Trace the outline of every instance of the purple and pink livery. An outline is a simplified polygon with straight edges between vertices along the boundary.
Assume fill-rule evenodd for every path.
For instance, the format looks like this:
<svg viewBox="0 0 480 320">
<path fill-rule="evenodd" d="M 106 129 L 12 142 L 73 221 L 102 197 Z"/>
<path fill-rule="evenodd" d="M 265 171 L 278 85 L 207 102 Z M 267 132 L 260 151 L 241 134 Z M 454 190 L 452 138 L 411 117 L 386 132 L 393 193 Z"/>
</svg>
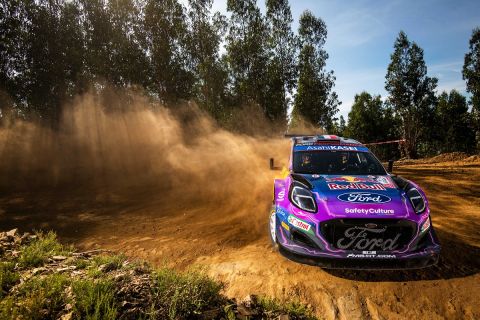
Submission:
<svg viewBox="0 0 480 320">
<path fill-rule="evenodd" d="M 274 180 L 274 196 L 269 226 L 272 241 L 281 253 L 294 260 L 329 268 L 398 269 L 426 267 L 437 263 L 440 250 L 440 246 L 431 222 L 428 200 L 423 190 L 413 182 L 387 172 L 378 159 L 372 154 L 368 148 L 357 141 L 332 135 L 310 136 L 292 136 L 292 145 L 288 169 L 284 169 L 282 177 Z"/>
</svg>

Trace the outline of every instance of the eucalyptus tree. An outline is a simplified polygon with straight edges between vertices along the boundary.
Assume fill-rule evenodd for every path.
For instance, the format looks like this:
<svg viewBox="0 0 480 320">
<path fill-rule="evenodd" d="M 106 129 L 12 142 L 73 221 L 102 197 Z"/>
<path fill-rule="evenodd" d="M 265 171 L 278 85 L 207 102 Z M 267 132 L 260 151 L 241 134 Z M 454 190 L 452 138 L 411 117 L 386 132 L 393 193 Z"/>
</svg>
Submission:
<svg viewBox="0 0 480 320">
<path fill-rule="evenodd" d="M 332 71 L 326 71 L 326 62 L 328 55 L 324 48 L 325 43 L 327 36 L 327 28 L 323 20 L 314 16 L 310 11 L 304 11 L 300 17 L 298 34 L 299 36 L 299 47 L 300 51 L 299 55 L 298 64 L 299 75 L 297 89 L 294 104 L 294 116 L 300 116 L 315 125 L 322 126 L 326 131 L 331 131 L 333 127 L 334 116 L 337 111 L 340 103 L 337 95 L 333 90 L 335 78 Z"/>
<path fill-rule="evenodd" d="M 423 50 L 414 42 L 410 42 L 405 33 L 401 30 L 394 44 L 394 51 L 391 55 L 391 61 L 388 67 L 386 77 L 385 88 L 389 94 L 388 101 L 393 107 L 394 112 L 398 115 L 401 120 L 401 135 L 406 141 L 402 145 L 402 155 L 412 159 L 418 156 L 417 147 L 422 141 L 423 136 L 428 133 L 428 124 L 431 120 L 433 116 L 433 110 L 436 102 L 435 91 L 438 80 L 427 75 L 427 68 L 423 56 Z"/>
<path fill-rule="evenodd" d="M 474 122 L 474 127 L 476 131 L 477 146 L 477 150 L 480 151 L 480 28 L 475 28 L 472 33 L 469 43 L 469 52 L 465 56 L 463 70 L 463 79 L 466 80 L 467 91 L 471 93 L 471 97 L 470 102 L 472 106 L 472 111 Z"/>
</svg>

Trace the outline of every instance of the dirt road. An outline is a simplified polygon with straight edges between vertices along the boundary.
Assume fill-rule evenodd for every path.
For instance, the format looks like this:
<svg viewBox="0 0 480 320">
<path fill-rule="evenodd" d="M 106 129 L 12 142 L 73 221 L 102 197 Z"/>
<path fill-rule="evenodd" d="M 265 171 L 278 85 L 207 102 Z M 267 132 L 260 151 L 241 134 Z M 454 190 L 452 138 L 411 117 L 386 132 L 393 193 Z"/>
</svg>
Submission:
<svg viewBox="0 0 480 320">
<path fill-rule="evenodd" d="M 396 168 L 397 173 L 412 179 L 424 187 L 431 202 L 433 223 L 443 246 L 442 256 L 438 266 L 418 271 L 397 271 L 379 272 L 326 270 L 289 261 L 271 249 L 267 233 L 267 215 L 270 198 L 268 182 L 274 175 L 270 172 L 253 184 L 248 195 L 235 195 L 240 201 L 222 201 L 222 197 L 210 200 L 200 197 L 195 201 L 183 202 L 181 192 L 165 201 L 157 190 L 138 188 L 116 192 L 95 194 L 66 190 L 49 190 L 3 194 L 0 200 L 0 229 L 19 227 L 24 230 L 39 229 L 54 229 L 64 241 L 71 242 L 83 248 L 101 247 L 116 250 L 160 264 L 166 263 L 182 269 L 195 264 L 204 266 L 210 275 L 225 282 L 227 295 L 242 298 L 248 294 L 265 294 L 284 299 L 297 298 L 313 307 L 320 318 L 331 319 L 402 319 L 407 317 L 413 319 L 480 319 L 480 200 L 477 193 L 480 188 L 480 162 L 444 162 L 444 163 L 404 165 Z M 223 197 L 228 198 L 228 187 Z"/>
<path fill-rule="evenodd" d="M 265 138 L 264 134 L 235 134 L 220 127 L 200 110 L 191 107 L 171 109 L 151 105 L 144 97 L 130 96 L 131 102 L 127 109 L 124 102 L 129 99 L 85 95 L 73 106 L 65 110 L 58 128 L 53 130 L 28 122 L 18 121 L 0 129 L 0 230 L 18 227 L 23 231 L 35 229 L 54 229 L 63 241 L 73 243 L 82 248 L 102 247 L 120 251 L 159 264 L 167 264 L 181 269 L 196 265 L 203 266 L 210 275 L 226 282 L 226 295 L 242 298 L 249 294 L 264 294 L 282 299 L 298 299 L 312 306 L 321 319 L 404 319 L 434 319 L 439 318 L 480 319 L 480 164 L 480 160 L 430 163 L 415 162 L 395 168 L 396 172 L 419 183 L 426 190 L 432 209 L 432 219 L 443 248 L 439 266 L 419 271 L 385 272 L 334 271 L 300 264 L 287 260 L 272 250 L 268 238 L 267 223 L 272 194 L 274 172 L 268 170 L 268 159 L 273 156 L 278 160 L 288 158 L 289 143 L 284 139 Z M 273 132 L 270 121 L 263 121 L 260 112 L 249 110 L 235 117 L 238 125 L 243 116 L 247 126 Z M 111 111 L 110 104 L 121 104 L 120 111 Z"/>
</svg>

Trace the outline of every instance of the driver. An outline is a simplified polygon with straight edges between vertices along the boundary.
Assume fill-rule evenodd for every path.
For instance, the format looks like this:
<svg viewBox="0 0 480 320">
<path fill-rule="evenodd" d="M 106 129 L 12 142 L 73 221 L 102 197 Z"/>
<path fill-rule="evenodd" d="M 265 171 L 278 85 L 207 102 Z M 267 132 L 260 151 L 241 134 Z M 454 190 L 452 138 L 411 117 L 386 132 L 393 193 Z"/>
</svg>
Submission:
<svg viewBox="0 0 480 320">
<path fill-rule="evenodd" d="M 302 168 L 309 168 L 311 164 L 311 155 L 309 154 L 302 154 L 302 160 L 301 164 Z"/>
</svg>

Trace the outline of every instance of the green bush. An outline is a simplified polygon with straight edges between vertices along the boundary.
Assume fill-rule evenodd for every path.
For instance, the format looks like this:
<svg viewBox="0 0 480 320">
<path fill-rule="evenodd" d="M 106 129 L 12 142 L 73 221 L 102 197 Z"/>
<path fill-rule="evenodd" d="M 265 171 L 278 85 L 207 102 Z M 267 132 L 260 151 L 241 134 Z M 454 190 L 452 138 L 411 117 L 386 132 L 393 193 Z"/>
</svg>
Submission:
<svg viewBox="0 0 480 320">
<path fill-rule="evenodd" d="M 146 263 L 133 263 L 125 264 L 126 259 L 125 255 L 99 255 L 88 259 L 71 255 L 73 247 L 64 247 L 58 242 L 54 233 L 37 233 L 37 238 L 31 242 L 18 248 L 19 256 L 2 257 L 0 264 L 0 319 L 57 319 L 66 313 L 71 313 L 74 319 L 96 320 L 101 319 L 115 319 L 124 315 L 118 296 L 121 282 L 126 281 L 135 274 L 140 274 L 143 280 L 149 281 L 144 302 L 145 310 L 139 310 L 135 317 L 149 319 L 192 319 L 205 317 L 204 311 L 215 309 L 225 318 L 235 319 L 235 306 L 222 295 L 223 284 L 212 279 L 200 270 L 193 270 L 183 273 L 167 268 L 153 269 Z M 303 305 L 293 302 L 282 304 L 273 299 L 261 298 L 259 304 L 261 314 L 269 318 L 279 313 L 288 313 L 292 319 L 314 319 Z M 56 273 L 57 264 L 48 266 L 49 258 L 55 255 L 70 256 L 63 263 L 85 270 L 77 276 L 71 274 Z M 34 274 L 32 269 L 42 265 L 47 267 L 44 271 Z M 26 279 L 24 283 L 18 285 L 14 291 L 10 289 L 19 282 L 20 275 Z M 119 280 L 113 280 L 115 274 L 124 274 Z"/>
<path fill-rule="evenodd" d="M 170 319 L 187 318 L 192 315 L 197 314 L 206 309 L 221 305 L 223 298 L 220 293 L 223 288 L 223 284 L 216 282 L 204 274 L 198 271 L 192 271 L 182 274 L 167 268 L 158 269 L 154 274 L 155 281 L 154 290 L 154 304 L 156 312 L 165 316 Z"/>
<path fill-rule="evenodd" d="M 46 262 L 49 257 L 56 255 L 63 255 L 68 253 L 72 248 L 66 248 L 60 244 L 57 240 L 55 233 L 51 231 L 45 234 L 43 233 L 37 233 L 37 239 L 36 239 L 22 249 L 21 254 L 18 260 L 21 267 L 37 267 L 42 265 Z"/>
<path fill-rule="evenodd" d="M 72 287 L 75 298 L 74 313 L 79 319 L 86 319 L 90 320 L 103 319 L 115 319 L 117 314 L 114 295 L 115 289 L 113 283 L 107 279 L 97 281 L 91 280 L 80 280 L 73 282 Z"/>
<path fill-rule="evenodd" d="M 16 299 L 17 303 L 11 309 L 11 318 L 16 318 L 18 317 L 26 319 L 56 319 L 58 315 L 64 308 L 69 299 L 66 297 L 65 290 L 71 280 L 66 276 L 62 274 L 52 274 L 44 277 L 33 277 L 22 286 Z"/>
<path fill-rule="evenodd" d="M 298 319 L 306 319 L 311 320 L 317 319 L 313 315 L 311 311 L 303 304 L 297 301 L 289 301 L 282 303 L 275 299 L 264 297 L 259 297 L 257 302 L 263 310 L 273 312 L 278 312 L 287 314 L 293 318 Z"/>
<path fill-rule="evenodd" d="M 16 265 L 12 262 L 0 262 L 0 298 L 4 297 L 4 292 L 8 292 L 8 291 L 11 287 L 12 286 L 18 282 L 19 278 L 19 274 L 14 271 L 14 266 Z"/>
</svg>

